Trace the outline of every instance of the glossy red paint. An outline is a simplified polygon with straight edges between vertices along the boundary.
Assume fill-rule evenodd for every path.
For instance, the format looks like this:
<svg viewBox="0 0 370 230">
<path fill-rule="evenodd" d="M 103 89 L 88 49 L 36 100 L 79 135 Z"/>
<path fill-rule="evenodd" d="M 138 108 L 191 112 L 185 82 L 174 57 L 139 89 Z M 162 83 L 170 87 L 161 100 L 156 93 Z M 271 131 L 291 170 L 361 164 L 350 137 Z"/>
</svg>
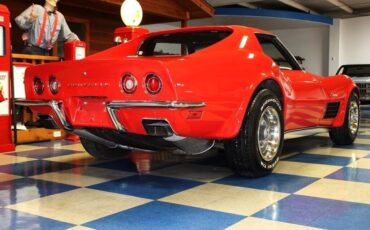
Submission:
<svg viewBox="0 0 370 230">
<path fill-rule="evenodd" d="M 10 81 L 11 77 L 11 66 L 10 62 L 11 58 L 10 41 L 10 13 L 8 9 L 5 5 L 0 5 L 0 25 L 2 33 L 0 38 L 2 41 L 0 45 L 3 45 L 0 49 L 2 51 L 0 54 L 0 84 L 4 84 L 0 88 L 0 103 L 2 103 L 2 107 L 0 109 L 0 152 L 7 152 L 15 150 L 15 146 L 12 141 L 11 128 L 11 102 L 10 104 L 11 85 Z"/>
<path fill-rule="evenodd" d="M 263 51 L 255 34 L 272 34 L 258 29 L 238 26 L 216 26 L 187 28 L 146 34 L 129 42 L 91 56 L 83 60 L 60 63 L 54 63 L 28 68 L 26 74 L 26 94 L 28 100 L 56 100 L 61 102 L 60 106 L 68 122 L 75 128 L 93 127 L 115 129 L 106 107 L 107 103 L 116 100 L 132 102 L 138 101 L 153 102 L 173 102 L 178 101 L 199 103 L 204 102 L 206 106 L 198 108 L 179 108 L 175 109 L 161 108 L 122 108 L 117 110 L 118 119 L 129 133 L 147 135 L 142 123 L 142 119 L 162 119 L 168 121 L 175 133 L 180 136 L 210 139 L 226 139 L 234 137 L 238 134 L 244 117 L 253 96 L 259 86 L 268 80 L 276 83 L 280 88 L 284 114 L 285 132 L 310 127 L 337 127 L 342 125 L 349 94 L 357 88 L 352 80 L 344 76 L 321 77 L 301 70 L 283 70 L 268 56 Z M 232 31 L 231 35 L 209 47 L 189 55 L 148 57 L 138 56 L 137 52 L 139 47 L 146 38 L 163 34 L 216 30 Z M 34 76 L 39 76 L 46 86 L 50 76 L 56 76 L 60 83 L 59 93 L 54 95 L 47 89 L 41 96 L 35 93 L 32 87 Z M 146 89 L 146 75 L 154 73 L 161 77 L 162 88 L 158 94 L 149 94 Z M 122 77 L 126 73 L 132 73 L 137 81 L 137 88 L 133 94 L 122 93 Z M 327 104 L 331 102 L 341 102 L 337 118 L 323 119 Z M 32 109 L 38 113 L 45 113 L 45 108 L 39 106 Z"/>
</svg>

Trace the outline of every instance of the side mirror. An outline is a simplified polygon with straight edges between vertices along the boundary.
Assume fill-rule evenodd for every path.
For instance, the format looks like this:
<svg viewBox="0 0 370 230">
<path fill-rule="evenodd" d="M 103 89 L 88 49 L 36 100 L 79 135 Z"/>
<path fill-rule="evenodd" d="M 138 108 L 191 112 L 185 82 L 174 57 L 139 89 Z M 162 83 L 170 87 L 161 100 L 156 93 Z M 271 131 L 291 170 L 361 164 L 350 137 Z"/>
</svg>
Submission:
<svg viewBox="0 0 370 230">
<path fill-rule="evenodd" d="M 304 62 L 305 60 L 306 59 L 300 56 L 295 56 L 296 60 L 301 64 L 303 64 L 303 60 Z"/>
</svg>

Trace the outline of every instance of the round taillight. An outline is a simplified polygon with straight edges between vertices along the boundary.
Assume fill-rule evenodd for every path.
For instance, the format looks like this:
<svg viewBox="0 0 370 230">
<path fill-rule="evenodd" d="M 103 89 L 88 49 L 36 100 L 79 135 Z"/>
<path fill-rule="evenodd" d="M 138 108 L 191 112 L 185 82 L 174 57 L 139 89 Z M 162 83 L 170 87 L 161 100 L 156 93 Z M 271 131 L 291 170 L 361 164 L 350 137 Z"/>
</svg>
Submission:
<svg viewBox="0 0 370 230">
<path fill-rule="evenodd" d="M 44 84 L 40 78 L 39 77 L 35 77 L 33 82 L 34 92 L 35 90 L 36 94 L 41 95 L 44 91 Z"/>
<path fill-rule="evenodd" d="M 57 94 L 59 91 L 60 84 L 56 77 L 55 76 L 51 76 L 49 79 L 49 88 L 51 93 L 53 94 Z"/>
<path fill-rule="evenodd" d="M 125 93 L 130 94 L 134 93 L 137 87 L 137 81 L 135 77 L 131 74 L 125 74 L 122 79 L 121 87 Z"/>
<path fill-rule="evenodd" d="M 161 91 L 162 87 L 162 83 L 159 77 L 155 74 L 148 74 L 145 81 L 146 89 L 150 94 L 157 94 Z"/>
</svg>

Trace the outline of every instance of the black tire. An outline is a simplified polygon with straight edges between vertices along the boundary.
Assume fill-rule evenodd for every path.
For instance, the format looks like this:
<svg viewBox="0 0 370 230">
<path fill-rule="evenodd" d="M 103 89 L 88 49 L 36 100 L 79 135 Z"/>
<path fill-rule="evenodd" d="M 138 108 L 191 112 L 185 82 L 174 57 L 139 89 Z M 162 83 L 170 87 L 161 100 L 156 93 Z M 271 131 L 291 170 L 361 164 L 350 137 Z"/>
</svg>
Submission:
<svg viewBox="0 0 370 230">
<path fill-rule="evenodd" d="M 225 146 L 226 156 L 231 167 L 237 174 L 251 178 L 264 176 L 270 174 L 278 162 L 282 150 L 284 135 L 284 126 L 282 114 L 282 107 L 280 102 L 273 92 L 267 89 L 263 89 L 256 94 L 248 110 L 239 133 L 235 138 L 225 141 Z M 280 123 L 280 127 L 276 129 L 280 136 L 278 143 L 276 154 L 272 155 L 273 158 L 266 160 L 266 156 L 264 157 L 261 153 L 258 141 L 258 128 L 261 123 L 261 117 L 267 110 L 269 111 L 276 110 L 275 117 Z"/>
<path fill-rule="evenodd" d="M 107 160 L 110 159 L 116 159 L 121 158 L 130 153 L 132 151 L 119 148 L 110 148 L 104 145 L 82 138 L 80 138 L 81 144 L 90 155 L 97 159 Z"/>
<path fill-rule="evenodd" d="M 329 135 L 332 141 L 337 145 L 349 145 L 353 143 L 357 136 L 358 131 L 359 127 L 360 117 L 360 111 L 358 95 L 356 93 L 352 93 L 349 99 L 346 110 L 345 118 L 344 122 L 342 126 L 337 128 L 333 128 L 329 131 Z M 351 118 L 351 115 L 353 112 L 349 111 L 351 110 L 351 105 L 356 106 L 357 110 L 357 115 L 356 114 L 352 115 L 355 117 Z M 352 126 L 352 132 L 351 130 L 350 123 L 351 119 L 355 119 L 357 117 L 357 127 Z"/>
</svg>

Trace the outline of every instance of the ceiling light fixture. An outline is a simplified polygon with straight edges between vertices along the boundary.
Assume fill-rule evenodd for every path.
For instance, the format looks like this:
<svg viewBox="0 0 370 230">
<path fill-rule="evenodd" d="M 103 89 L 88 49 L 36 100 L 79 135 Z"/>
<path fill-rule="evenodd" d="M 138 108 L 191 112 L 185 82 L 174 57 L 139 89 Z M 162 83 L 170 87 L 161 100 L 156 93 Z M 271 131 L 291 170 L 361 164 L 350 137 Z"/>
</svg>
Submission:
<svg viewBox="0 0 370 230">
<path fill-rule="evenodd" d="M 120 13 L 121 15 L 121 17 L 125 25 L 129 27 L 134 27 L 139 26 L 142 20 L 143 16 L 143 12 L 142 8 L 140 4 L 137 0 L 125 0 L 122 4 Z"/>
</svg>

